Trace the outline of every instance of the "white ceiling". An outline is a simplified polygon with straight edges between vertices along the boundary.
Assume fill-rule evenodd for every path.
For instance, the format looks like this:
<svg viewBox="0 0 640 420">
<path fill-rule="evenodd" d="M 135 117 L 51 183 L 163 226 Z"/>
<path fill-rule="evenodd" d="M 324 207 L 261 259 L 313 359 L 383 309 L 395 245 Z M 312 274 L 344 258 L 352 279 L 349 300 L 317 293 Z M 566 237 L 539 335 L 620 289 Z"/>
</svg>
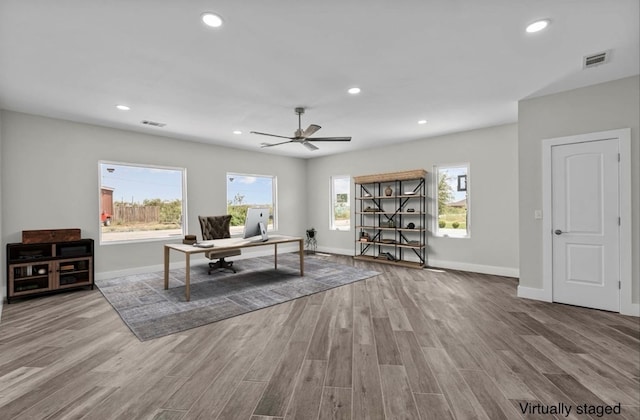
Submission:
<svg viewBox="0 0 640 420">
<path fill-rule="evenodd" d="M 220 145 L 308 158 L 517 121 L 517 102 L 524 98 L 566 90 L 639 74 L 639 0 L 327 0 L 312 2 L 293 0 L 248 1 L 228 0 L 205 1 L 148 0 L 0 0 L 0 108 Z M 296 106 L 308 107 L 302 121 L 303 128 L 313 122 L 324 127 L 315 136 L 353 136 L 351 143 L 316 143 L 321 149 L 313 152 L 296 143 L 260 150 L 260 142 L 275 140 L 248 133 L 252 130 L 291 136 L 297 126 Z M 583 71 L 583 56 L 612 49 L 610 63 Z M 226 24 L 218 30 L 205 27 L 199 18 L 206 10 L 221 14 Z M 539 18 L 551 18 L 552 24 L 543 33 L 527 34 L 524 26 Z M 142 126 L 142 119 L 167 123 L 165 128 Z M 345 91 L 356 85 L 363 93 L 353 97 Z M 128 104 L 132 109 L 126 113 L 116 109 L 115 104 Z M 429 123 L 417 125 L 421 118 Z"/>
</svg>

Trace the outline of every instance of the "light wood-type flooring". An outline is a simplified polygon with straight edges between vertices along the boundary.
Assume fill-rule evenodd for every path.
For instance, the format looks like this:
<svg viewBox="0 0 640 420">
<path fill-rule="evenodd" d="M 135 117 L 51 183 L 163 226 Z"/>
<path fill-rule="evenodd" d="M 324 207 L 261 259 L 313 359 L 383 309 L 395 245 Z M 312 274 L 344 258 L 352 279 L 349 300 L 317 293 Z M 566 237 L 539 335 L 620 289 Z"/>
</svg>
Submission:
<svg viewBox="0 0 640 420">
<path fill-rule="evenodd" d="M 159 339 L 141 342 L 131 333 L 98 290 L 85 290 L 4 304 L 0 327 L 0 419 L 9 419 L 281 419 L 485 419 L 554 418 L 534 410 L 561 404 L 572 409 L 570 419 L 590 418 L 576 413 L 577 407 L 620 407 L 623 413 L 610 419 L 640 419 L 640 331 L 638 319 L 595 310 L 516 298 L 517 279 L 469 273 L 408 269 L 357 261 L 355 265 L 379 270 L 381 276 Z M 333 261 L 355 264 L 350 257 L 326 256 Z M 521 414 L 527 402 L 536 414 Z"/>
</svg>

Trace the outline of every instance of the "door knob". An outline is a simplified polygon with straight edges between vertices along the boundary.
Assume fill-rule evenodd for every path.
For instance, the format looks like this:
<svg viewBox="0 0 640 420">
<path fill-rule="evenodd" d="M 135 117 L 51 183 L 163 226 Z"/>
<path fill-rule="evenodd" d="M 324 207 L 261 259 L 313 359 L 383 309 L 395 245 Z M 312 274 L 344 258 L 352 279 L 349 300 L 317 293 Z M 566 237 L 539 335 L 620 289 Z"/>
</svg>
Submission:
<svg viewBox="0 0 640 420">
<path fill-rule="evenodd" d="M 561 235 L 563 232 L 560 230 L 558 229 L 553 232 L 557 235 Z"/>
</svg>

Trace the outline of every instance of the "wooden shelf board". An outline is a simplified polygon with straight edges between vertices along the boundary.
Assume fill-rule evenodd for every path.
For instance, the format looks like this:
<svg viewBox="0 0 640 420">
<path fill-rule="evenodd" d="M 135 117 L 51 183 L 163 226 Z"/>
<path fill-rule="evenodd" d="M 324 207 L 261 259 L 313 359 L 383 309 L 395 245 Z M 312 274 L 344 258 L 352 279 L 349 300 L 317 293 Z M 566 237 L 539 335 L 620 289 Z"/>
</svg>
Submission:
<svg viewBox="0 0 640 420">
<path fill-rule="evenodd" d="M 358 255 L 353 257 L 354 259 L 359 260 L 374 262 L 393 265 L 402 266 L 410 268 L 418 268 L 420 269 L 424 267 L 423 263 L 402 260 L 396 261 L 391 261 L 381 257 L 380 258 L 376 258 L 372 256 L 364 255 Z"/>
<path fill-rule="evenodd" d="M 356 176 L 353 178 L 356 184 L 366 184 L 384 182 L 389 182 L 411 180 L 423 178 L 426 176 L 427 172 L 423 169 L 416 169 L 418 170 L 413 170 L 397 172 L 377 174 L 370 175 Z"/>
<path fill-rule="evenodd" d="M 361 212 L 355 212 L 355 214 L 368 214 L 373 215 L 377 214 L 390 215 L 398 214 L 407 215 L 421 215 L 424 213 L 418 212 L 397 212 L 371 211 L 365 211 Z"/>
<path fill-rule="evenodd" d="M 49 287 L 45 287 L 47 288 L 37 288 L 26 290 L 18 291 L 14 291 L 12 295 L 9 297 L 14 297 L 25 296 L 36 293 L 41 292 L 45 292 L 54 290 Z"/>
<path fill-rule="evenodd" d="M 366 200 L 381 199 L 385 199 L 406 198 L 421 198 L 426 197 L 425 195 L 421 194 L 411 194 L 410 195 L 406 195 L 384 196 L 379 196 L 359 197 L 355 197 L 356 200 Z"/>
<path fill-rule="evenodd" d="M 59 289 L 63 289 L 75 287 L 82 287 L 91 286 L 92 282 L 89 280 L 85 281 L 80 281 L 73 283 L 65 284 L 61 284 L 59 285 Z"/>
<path fill-rule="evenodd" d="M 414 245 L 395 243 L 386 243 L 378 241 L 363 241 L 357 240 L 354 242 L 359 243 L 363 243 L 376 245 L 385 246 L 395 247 L 409 249 L 420 249 L 426 246 L 427 245 Z"/>
<path fill-rule="evenodd" d="M 427 230 L 423 228 L 412 228 L 414 229 L 406 228 L 394 228 L 375 226 L 370 226 L 358 225 L 354 227 L 357 229 L 367 229 L 384 230 L 395 231 L 416 232 L 423 232 Z"/>
</svg>

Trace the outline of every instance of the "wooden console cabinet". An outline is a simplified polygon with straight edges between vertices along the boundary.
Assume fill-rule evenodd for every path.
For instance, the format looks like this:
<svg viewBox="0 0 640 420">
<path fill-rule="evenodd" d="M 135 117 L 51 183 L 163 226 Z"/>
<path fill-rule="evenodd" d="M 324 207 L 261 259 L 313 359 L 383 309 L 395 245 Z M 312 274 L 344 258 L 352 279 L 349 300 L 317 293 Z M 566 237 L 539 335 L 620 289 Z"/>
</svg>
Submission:
<svg viewBox="0 0 640 420">
<path fill-rule="evenodd" d="M 7 302 L 10 303 L 12 299 L 53 292 L 63 290 L 89 286 L 93 289 L 94 281 L 94 239 L 81 239 L 74 241 L 26 244 L 22 243 L 7 244 L 6 256 L 7 260 Z"/>
</svg>

